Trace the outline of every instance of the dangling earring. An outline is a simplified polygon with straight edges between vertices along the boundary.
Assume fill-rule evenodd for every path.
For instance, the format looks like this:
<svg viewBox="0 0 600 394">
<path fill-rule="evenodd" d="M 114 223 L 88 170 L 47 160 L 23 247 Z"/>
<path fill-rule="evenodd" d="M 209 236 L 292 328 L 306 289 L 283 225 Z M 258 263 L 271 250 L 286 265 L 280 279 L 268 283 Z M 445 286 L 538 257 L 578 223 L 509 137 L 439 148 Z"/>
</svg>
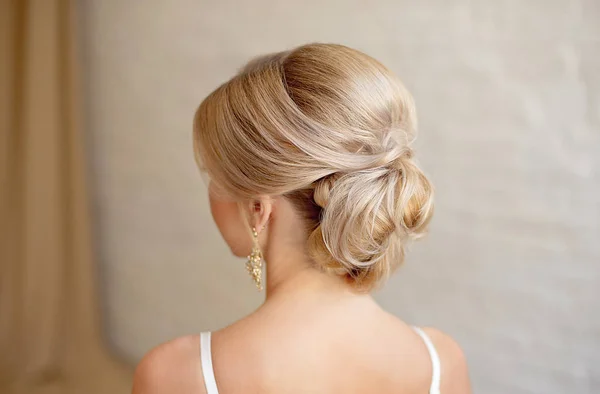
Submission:
<svg viewBox="0 0 600 394">
<path fill-rule="evenodd" d="M 263 263 L 262 252 L 261 254 L 258 238 L 258 234 L 255 228 L 252 228 L 253 248 L 252 246 L 251 254 L 247 257 L 248 259 L 245 265 L 248 272 L 252 278 L 255 283 L 258 290 L 261 291 L 263 290 L 262 281 L 262 261 Z"/>
</svg>

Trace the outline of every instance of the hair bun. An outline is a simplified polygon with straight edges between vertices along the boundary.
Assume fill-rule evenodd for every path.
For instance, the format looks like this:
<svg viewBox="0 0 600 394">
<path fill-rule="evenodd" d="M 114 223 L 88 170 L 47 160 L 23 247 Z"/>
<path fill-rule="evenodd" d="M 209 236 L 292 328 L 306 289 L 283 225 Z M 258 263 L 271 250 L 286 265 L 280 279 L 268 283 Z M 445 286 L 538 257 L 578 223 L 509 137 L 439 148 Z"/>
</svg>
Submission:
<svg viewBox="0 0 600 394">
<path fill-rule="evenodd" d="M 328 177 L 316 184 L 314 196 L 316 203 L 323 208 L 320 225 L 314 230 L 309 239 L 309 250 L 313 259 L 326 270 L 345 277 L 355 282 L 357 287 L 369 289 L 384 279 L 400 265 L 403 260 L 406 241 L 418 238 L 424 234 L 433 210 L 432 187 L 428 180 L 411 159 L 404 157 L 393 162 L 393 166 L 362 170 L 335 177 Z"/>
</svg>

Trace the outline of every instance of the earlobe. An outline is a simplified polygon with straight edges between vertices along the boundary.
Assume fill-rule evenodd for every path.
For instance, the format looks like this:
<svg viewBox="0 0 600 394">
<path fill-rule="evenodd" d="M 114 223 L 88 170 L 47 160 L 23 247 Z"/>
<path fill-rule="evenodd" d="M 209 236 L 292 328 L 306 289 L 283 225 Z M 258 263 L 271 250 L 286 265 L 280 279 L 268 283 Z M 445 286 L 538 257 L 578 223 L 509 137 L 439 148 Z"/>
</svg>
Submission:
<svg viewBox="0 0 600 394">
<path fill-rule="evenodd" d="M 259 199 L 254 201 L 252 208 L 252 213 L 254 217 L 254 226 L 259 233 L 265 228 L 272 215 L 273 204 L 273 200 L 269 197 L 262 197 Z"/>
</svg>

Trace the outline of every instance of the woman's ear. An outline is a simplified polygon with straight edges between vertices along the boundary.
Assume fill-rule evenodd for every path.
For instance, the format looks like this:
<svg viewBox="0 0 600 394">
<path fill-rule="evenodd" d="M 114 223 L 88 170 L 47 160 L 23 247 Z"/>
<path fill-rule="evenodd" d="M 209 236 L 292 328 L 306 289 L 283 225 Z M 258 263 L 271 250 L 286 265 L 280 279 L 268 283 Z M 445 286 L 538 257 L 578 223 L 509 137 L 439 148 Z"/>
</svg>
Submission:
<svg viewBox="0 0 600 394">
<path fill-rule="evenodd" d="M 250 212 L 251 224 L 256 230 L 259 233 L 264 229 L 271 217 L 273 209 L 274 200 L 268 196 L 260 197 L 260 198 L 250 201 L 249 205 Z"/>
</svg>

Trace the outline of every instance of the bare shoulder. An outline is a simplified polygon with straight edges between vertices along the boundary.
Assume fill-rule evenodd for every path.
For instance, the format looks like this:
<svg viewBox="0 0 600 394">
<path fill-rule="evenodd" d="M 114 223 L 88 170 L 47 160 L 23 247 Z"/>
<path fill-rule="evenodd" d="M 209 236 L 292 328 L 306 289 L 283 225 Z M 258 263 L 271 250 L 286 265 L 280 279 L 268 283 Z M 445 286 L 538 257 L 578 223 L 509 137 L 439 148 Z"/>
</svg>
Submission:
<svg viewBox="0 0 600 394">
<path fill-rule="evenodd" d="M 433 343 L 439 355 L 441 364 L 441 392 L 451 394 L 471 394 L 471 389 L 466 358 L 458 343 L 448 335 L 438 329 L 426 327 L 422 329 L 429 337 Z"/>
<path fill-rule="evenodd" d="M 192 335 L 178 338 L 162 344 L 149 351 L 142 359 L 135 370 L 132 394 L 140 394 L 187 393 L 201 394 L 205 393 L 201 370 L 199 351 L 199 335 Z"/>
</svg>

